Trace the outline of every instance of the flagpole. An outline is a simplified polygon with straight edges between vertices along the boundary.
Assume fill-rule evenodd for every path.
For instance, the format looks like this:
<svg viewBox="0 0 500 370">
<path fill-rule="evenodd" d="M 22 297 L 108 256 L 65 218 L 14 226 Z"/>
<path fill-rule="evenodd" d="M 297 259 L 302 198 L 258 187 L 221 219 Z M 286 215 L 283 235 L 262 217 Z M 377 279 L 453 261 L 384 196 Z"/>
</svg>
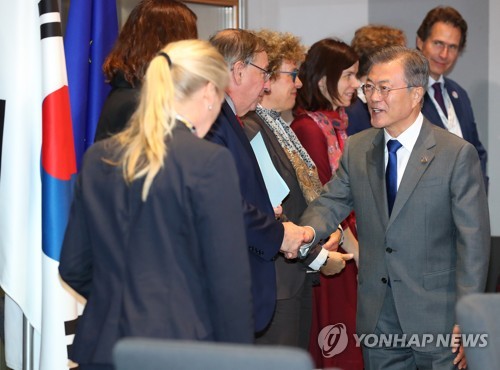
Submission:
<svg viewBox="0 0 500 370">
<path fill-rule="evenodd" d="M 34 356 L 33 351 L 33 340 L 34 328 L 29 322 L 25 315 L 23 313 L 23 370 L 33 370 L 33 360 Z"/>
</svg>

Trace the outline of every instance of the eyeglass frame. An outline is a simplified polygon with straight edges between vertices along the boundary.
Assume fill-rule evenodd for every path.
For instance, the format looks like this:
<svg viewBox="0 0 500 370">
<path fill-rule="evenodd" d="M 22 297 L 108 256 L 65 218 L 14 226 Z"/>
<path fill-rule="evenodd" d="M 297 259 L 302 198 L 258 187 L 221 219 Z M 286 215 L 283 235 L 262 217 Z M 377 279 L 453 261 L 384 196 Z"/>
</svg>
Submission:
<svg viewBox="0 0 500 370">
<path fill-rule="evenodd" d="M 447 49 L 449 53 L 451 53 L 456 54 L 460 52 L 460 45 L 446 43 L 442 41 L 438 40 L 431 40 L 431 47 L 440 52 L 446 49 Z"/>
<path fill-rule="evenodd" d="M 388 97 L 390 92 L 395 90 L 399 90 L 417 87 L 419 86 L 408 85 L 403 87 L 397 88 L 390 88 L 385 86 L 379 87 L 373 84 L 367 83 L 369 84 L 362 84 L 361 88 L 365 96 L 372 96 L 376 90 L 381 96 L 385 97 L 384 98 Z M 365 90 L 366 86 L 371 86 L 372 90 L 372 92 L 367 94 Z"/>
<path fill-rule="evenodd" d="M 292 82 L 295 83 L 296 79 L 297 78 L 299 73 L 299 69 L 295 69 L 292 71 L 277 71 L 278 73 L 287 74 L 291 76 L 292 78 Z"/>
<path fill-rule="evenodd" d="M 270 78 L 272 74 L 273 73 L 251 62 L 246 62 L 246 64 L 253 66 L 258 69 L 262 72 L 264 76 L 264 80 L 265 82 L 269 81 Z"/>
</svg>

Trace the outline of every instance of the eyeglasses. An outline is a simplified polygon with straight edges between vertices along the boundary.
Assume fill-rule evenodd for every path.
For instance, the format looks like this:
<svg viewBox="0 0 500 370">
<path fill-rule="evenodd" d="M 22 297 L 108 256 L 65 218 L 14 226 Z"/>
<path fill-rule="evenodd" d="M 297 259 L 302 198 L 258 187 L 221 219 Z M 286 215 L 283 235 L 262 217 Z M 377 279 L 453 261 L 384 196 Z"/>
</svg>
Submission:
<svg viewBox="0 0 500 370">
<path fill-rule="evenodd" d="M 368 83 L 367 83 L 362 86 L 363 93 L 367 96 L 371 96 L 376 91 L 378 91 L 381 96 L 385 98 L 388 96 L 391 91 L 404 89 L 416 87 L 414 86 L 410 86 L 410 85 L 398 88 L 392 88 L 385 86 L 376 87 L 375 85 Z"/>
<path fill-rule="evenodd" d="M 263 68 L 250 62 L 246 63 L 258 69 L 262 72 L 264 77 L 264 81 L 267 82 L 270 78 L 272 73 Z"/>
<path fill-rule="evenodd" d="M 294 84 L 298 75 L 299 71 L 300 70 L 296 69 L 292 71 L 277 71 L 280 73 L 287 74 L 291 76 L 292 77 L 292 81 Z"/>
<path fill-rule="evenodd" d="M 433 40 L 431 43 L 432 47 L 436 50 L 440 52 L 444 50 L 444 49 L 448 49 L 448 52 L 453 54 L 458 53 L 459 49 L 459 46 L 455 44 L 448 44 L 444 42 L 437 40 Z"/>
</svg>

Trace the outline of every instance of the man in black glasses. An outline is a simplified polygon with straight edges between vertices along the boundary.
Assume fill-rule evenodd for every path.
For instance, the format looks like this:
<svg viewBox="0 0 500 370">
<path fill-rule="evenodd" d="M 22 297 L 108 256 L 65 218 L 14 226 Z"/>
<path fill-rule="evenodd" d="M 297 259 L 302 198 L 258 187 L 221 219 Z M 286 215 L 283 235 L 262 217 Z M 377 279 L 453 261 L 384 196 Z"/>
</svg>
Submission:
<svg viewBox="0 0 500 370">
<path fill-rule="evenodd" d="M 255 332 L 260 332 L 268 325 L 272 317 L 276 303 L 276 293 L 275 258 L 280 250 L 289 258 L 296 258 L 299 247 L 305 242 L 305 229 L 290 222 L 281 222 L 276 219 L 256 158 L 242 127 L 243 123 L 239 117 L 256 108 L 258 102 L 269 87 L 268 57 L 262 40 L 250 32 L 239 29 L 227 29 L 218 32 L 209 40 L 223 55 L 229 67 L 230 80 L 220 114 L 205 139 L 225 146 L 231 151 L 238 170 L 252 277 L 252 286 L 255 327 Z"/>
<path fill-rule="evenodd" d="M 372 128 L 350 137 L 345 147 L 339 168 L 321 196 L 306 209 L 300 224 L 313 226 L 316 239 L 321 239 L 353 209 L 356 213 L 359 243 L 357 331 L 363 351 L 365 369 L 415 370 L 419 369 L 448 370 L 465 368 L 467 364 L 463 349 L 452 337 L 461 333 L 455 319 L 455 304 L 463 295 L 484 291 L 489 260 L 490 236 L 488 205 L 477 151 L 470 143 L 430 123 L 420 111 L 429 75 L 428 60 L 417 50 L 394 46 L 382 50 L 373 55 L 364 91 L 372 118 Z"/>
<path fill-rule="evenodd" d="M 270 83 L 270 90 L 266 91 L 255 111 L 247 114 L 244 118 L 244 130 L 251 141 L 260 131 L 276 169 L 284 180 L 291 191 L 282 204 L 284 217 L 293 222 L 297 222 L 310 201 L 320 194 L 321 185 L 315 165 L 288 124 L 281 118 L 281 113 L 294 107 L 298 89 L 302 88 L 302 83 L 298 76 L 298 68 L 305 56 L 305 48 L 297 37 L 289 33 L 282 33 L 266 30 L 256 33 L 265 42 L 269 59 Z M 317 244 L 304 260 L 287 261 L 281 255 L 276 259 L 277 278 L 277 307 L 271 323 L 264 333 L 257 337 L 257 344 L 276 344 L 308 348 L 312 315 L 312 283 L 320 278 L 312 272 L 322 271 L 326 276 L 338 273 L 345 266 L 343 255 L 337 252 L 329 252 Z M 338 230 L 328 243 L 333 243 L 341 238 Z M 351 254 L 344 258 L 351 259 Z"/>
</svg>

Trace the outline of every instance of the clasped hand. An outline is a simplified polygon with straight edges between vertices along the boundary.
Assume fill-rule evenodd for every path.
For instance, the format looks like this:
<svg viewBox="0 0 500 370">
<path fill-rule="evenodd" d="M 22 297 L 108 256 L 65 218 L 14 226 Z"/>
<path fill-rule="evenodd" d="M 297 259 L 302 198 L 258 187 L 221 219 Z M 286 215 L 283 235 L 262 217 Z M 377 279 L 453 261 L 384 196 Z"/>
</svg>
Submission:
<svg viewBox="0 0 500 370">
<path fill-rule="evenodd" d="M 291 222 L 283 222 L 284 230 L 284 236 L 280 251 L 284 254 L 286 258 L 291 259 L 296 258 L 298 254 L 299 248 L 303 245 L 309 243 L 313 240 L 314 234 L 311 228 L 299 226 Z"/>
</svg>

